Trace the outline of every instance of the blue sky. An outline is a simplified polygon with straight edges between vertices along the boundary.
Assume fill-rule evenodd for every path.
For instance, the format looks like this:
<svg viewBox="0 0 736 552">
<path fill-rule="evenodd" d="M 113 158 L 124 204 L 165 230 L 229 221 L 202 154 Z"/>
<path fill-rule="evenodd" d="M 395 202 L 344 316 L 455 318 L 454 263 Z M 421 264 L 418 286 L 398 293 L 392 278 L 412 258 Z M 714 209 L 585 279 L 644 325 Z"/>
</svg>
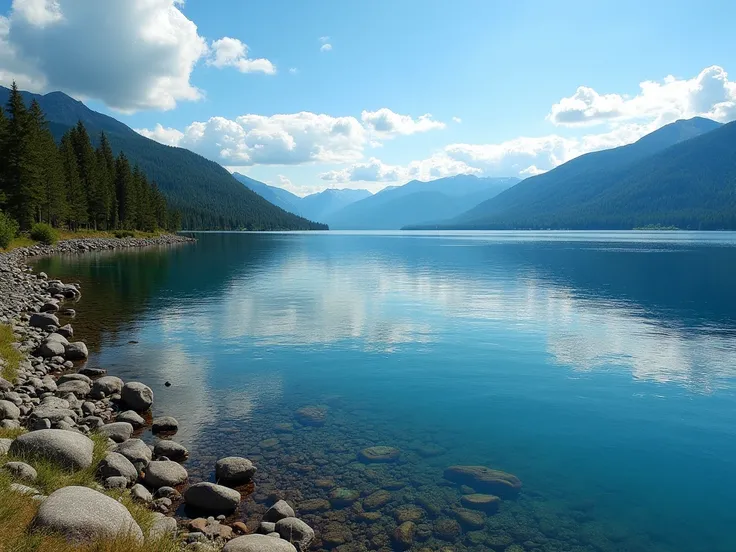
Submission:
<svg viewBox="0 0 736 552">
<path fill-rule="evenodd" d="M 731 29 L 736 7 L 724 2 L 597 2 L 376 0 L 372 2 L 200 0 L 113 0 L 98 3 L 69 0 L 0 0 L 0 84 L 16 78 L 22 87 L 40 92 L 61 89 L 157 140 L 186 147 L 251 176 L 302 194 L 328 187 L 379 188 L 417 178 L 426 179 L 467 172 L 484 176 L 526 176 L 547 170 L 581 153 L 629 142 L 677 118 L 703 114 L 726 122 L 736 117 L 736 87 L 726 74 L 735 68 L 736 39 Z"/>
</svg>

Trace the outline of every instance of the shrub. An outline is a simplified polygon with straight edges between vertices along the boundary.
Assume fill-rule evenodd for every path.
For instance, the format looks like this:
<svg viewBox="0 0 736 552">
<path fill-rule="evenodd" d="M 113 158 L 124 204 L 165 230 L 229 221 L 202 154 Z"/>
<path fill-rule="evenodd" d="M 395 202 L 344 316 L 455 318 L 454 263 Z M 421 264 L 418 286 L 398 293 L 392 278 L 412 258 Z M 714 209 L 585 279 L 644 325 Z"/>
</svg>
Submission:
<svg viewBox="0 0 736 552">
<path fill-rule="evenodd" d="M 0 212 L 0 248 L 7 248 L 16 235 L 18 230 L 18 225 L 16 221 L 9 216 L 2 212 Z"/>
<path fill-rule="evenodd" d="M 133 231 L 127 230 L 118 230 L 114 232 L 114 236 L 117 238 L 131 238 L 135 235 Z"/>
<path fill-rule="evenodd" d="M 58 233 L 49 225 L 45 223 L 37 223 L 31 228 L 30 235 L 31 239 L 47 245 L 52 245 L 58 241 Z"/>
</svg>

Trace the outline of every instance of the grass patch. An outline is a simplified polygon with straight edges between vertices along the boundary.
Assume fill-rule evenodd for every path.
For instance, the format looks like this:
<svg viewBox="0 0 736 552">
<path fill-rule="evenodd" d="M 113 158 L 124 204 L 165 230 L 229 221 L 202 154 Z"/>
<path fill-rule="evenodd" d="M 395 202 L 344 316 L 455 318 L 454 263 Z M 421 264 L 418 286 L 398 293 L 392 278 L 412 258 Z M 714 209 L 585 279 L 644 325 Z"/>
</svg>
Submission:
<svg viewBox="0 0 736 552">
<path fill-rule="evenodd" d="M 10 243 L 7 248 L 4 249 L 0 248 L 0 251 L 4 251 L 7 252 L 17 248 L 24 247 L 28 247 L 32 246 L 37 243 L 25 236 L 21 236 L 13 239 Z"/>
<path fill-rule="evenodd" d="M 19 428 L 15 428 L 11 429 L 7 428 L 0 428 L 0 438 L 14 439 L 23 434 L 27 431 L 25 428 L 21 427 Z"/>
<path fill-rule="evenodd" d="M 29 497 L 10 490 L 11 479 L 8 473 L 0 471 L 0 552 L 177 552 L 181 550 L 179 540 L 170 536 L 154 539 L 146 538 L 142 545 L 131 538 L 103 538 L 83 543 L 67 541 L 63 536 L 38 530 L 32 527 L 32 523 L 40 504 Z M 95 473 L 100 460 L 104 457 L 107 450 L 107 439 L 94 433 L 91 437 L 95 443 L 93 464 L 89 469 L 72 472 L 64 470 L 52 463 L 34 460 L 28 462 L 38 471 L 38 479 L 33 483 L 24 483 L 37 489 L 47 495 L 59 488 L 72 485 L 95 487 Z M 126 491 L 118 490 L 104 491 L 109 496 L 121 502 L 129 511 L 146 536 L 155 520 L 153 512 L 143 505 L 134 502 Z M 18 458 L 0 457 L 0 462 Z"/>
<path fill-rule="evenodd" d="M 16 340 L 12 330 L 12 326 L 0 324 L 0 356 L 3 360 L 4 364 L 1 369 L 0 375 L 5 379 L 11 382 L 15 382 L 18 374 L 19 365 L 24 355 L 12 345 Z"/>
</svg>

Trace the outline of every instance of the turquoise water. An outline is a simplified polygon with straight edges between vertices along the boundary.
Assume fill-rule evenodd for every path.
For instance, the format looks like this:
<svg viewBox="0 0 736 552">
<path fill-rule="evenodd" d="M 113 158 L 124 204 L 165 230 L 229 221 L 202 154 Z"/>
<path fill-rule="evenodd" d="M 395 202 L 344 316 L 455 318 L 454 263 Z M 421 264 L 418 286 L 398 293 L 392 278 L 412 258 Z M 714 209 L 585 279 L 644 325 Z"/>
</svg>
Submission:
<svg viewBox="0 0 736 552">
<path fill-rule="evenodd" d="M 197 245 L 132 252 L 104 253 L 40 260 L 37 269 L 84 286 L 74 329 L 93 346 L 90 362 L 126 379 L 140 379 L 155 389 L 155 413 L 174 415 L 183 427 L 176 438 L 191 450 L 188 468 L 193 478 L 210 479 L 217 456 L 249 455 L 259 466 L 256 488 L 240 516 L 250 520 L 273 495 L 286 496 L 297 504 L 330 496 L 329 483 L 365 494 L 389 488 L 391 501 L 366 517 L 360 500 L 350 506 L 302 514 L 322 535 L 315 548 L 390 550 L 398 510 L 411 504 L 422 508 L 413 550 L 610 551 L 731 552 L 736 549 L 736 378 L 736 235 L 728 233 L 482 232 L 477 233 L 198 234 Z M 504 500 L 498 513 L 452 534 L 439 530 L 443 520 L 457 519 L 461 489 L 442 478 L 444 468 L 453 464 L 480 464 L 516 474 L 525 484 L 517 500 Z M 402 450 L 399 463 L 368 465 L 355 461 L 358 450 L 371 445 L 389 445 Z M 324 426 L 300 425 L 294 413 L 308 404 L 326 409 Z"/>
</svg>

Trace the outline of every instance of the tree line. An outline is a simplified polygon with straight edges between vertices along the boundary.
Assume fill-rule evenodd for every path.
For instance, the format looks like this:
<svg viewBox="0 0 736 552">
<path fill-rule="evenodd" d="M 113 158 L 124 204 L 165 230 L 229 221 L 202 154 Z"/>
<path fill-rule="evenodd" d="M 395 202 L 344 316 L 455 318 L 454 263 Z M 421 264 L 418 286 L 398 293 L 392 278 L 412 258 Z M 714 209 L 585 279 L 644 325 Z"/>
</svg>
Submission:
<svg viewBox="0 0 736 552">
<path fill-rule="evenodd" d="M 115 157 L 105 132 L 100 133 L 98 147 L 94 148 L 88 132 L 81 121 L 62 136 L 58 144 L 54 139 L 43 111 L 34 99 L 28 108 L 14 82 L 5 110 L 0 106 L 0 209 L 15 219 L 23 230 L 31 228 L 34 223 L 43 222 L 59 228 L 106 230 L 132 230 L 153 231 L 157 229 L 178 230 L 181 223 L 179 213 L 168 208 L 166 200 L 154 182 L 150 181 L 137 164 L 133 165 L 122 151 Z"/>
</svg>

